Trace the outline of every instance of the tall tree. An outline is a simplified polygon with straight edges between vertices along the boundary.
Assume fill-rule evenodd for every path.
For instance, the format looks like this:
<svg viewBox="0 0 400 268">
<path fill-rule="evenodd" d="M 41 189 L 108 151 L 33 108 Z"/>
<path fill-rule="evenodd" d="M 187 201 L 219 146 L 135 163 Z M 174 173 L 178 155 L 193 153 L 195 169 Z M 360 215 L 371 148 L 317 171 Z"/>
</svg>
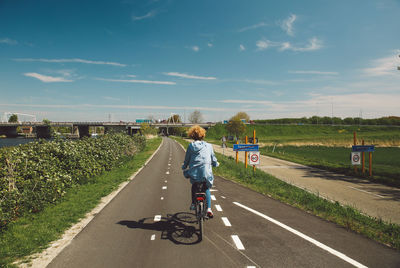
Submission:
<svg viewBox="0 0 400 268">
<path fill-rule="evenodd" d="M 12 114 L 9 118 L 8 122 L 11 123 L 17 123 L 18 121 L 18 116 L 16 114 Z"/>
<path fill-rule="evenodd" d="M 188 122 L 195 123 L 202 123 L 203 121 L 203 117 L 200 111 L 198 110 L 193 111 L 191 114 L 190 113 L 188 120 L 190 121 Z"/>
<path fill-rule="evenodd" d="M 237 117 L 233 117 L 228 123 L 226 126 L 227 132 L 236 136 L 236 137 L 240 137 L 241 135 L 245 133 L 246 129 L 246 125 L 238 118 Z"/>
<path fill-rule="evenodd" d="M 237 119 L 241 120 L 243 119 L 246 121 L 244 122 L 248 122 L 250 121 L 250 117 L 247 113 L 243 112 L 238 112 L 237 114 L 233 116 L 230 120 Z"/>
<path fill-rule="evenodd" d="M 177 114 L 172 115 L 170 118 L 169 117 L 167 122 L 170 123 L 181 123 L 182 121 L 179 115 Z"/>
</svg>

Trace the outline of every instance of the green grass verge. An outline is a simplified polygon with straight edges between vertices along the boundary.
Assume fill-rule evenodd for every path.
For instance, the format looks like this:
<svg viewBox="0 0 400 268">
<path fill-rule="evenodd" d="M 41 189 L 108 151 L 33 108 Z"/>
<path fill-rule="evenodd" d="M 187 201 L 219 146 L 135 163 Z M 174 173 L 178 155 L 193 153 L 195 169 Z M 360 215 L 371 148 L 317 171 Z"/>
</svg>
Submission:
<svg viewBox="0 0 400 268">
<path fill-rule="evenodd" d="M 331 202 L 280 180 L 264 172 L 257 169 L 255 173 L 250 169 L 246 169 L 243 163 L 236 164 L 232 157 L 227 157 L 217 153 L 217 157 L 220 164 L 219 168 L 214 168 L 214 174 L 236 182 L 244 186 L 275 199 L 308 212 L 344 227 L 347 229 L 363 235 L 369 238 L 400 250 L 400 225 L 384 222 L 380 219 L 373 218 L 362 214 L 357 210 L 348 206 L 343 206 L 336 202 Z M 186 148 L 189 143 L 183 139 L 173 137 Z"/>
<path fill-rule="evenodd" d="M 371 181 L 393 186 L 400 187 L 400 180 L 399 176 L 400 172 L 400 148 L 394 147 L 377 147 L 375 151 L 372 154 L 372 170 L 373 176 L 369 178 L 368 167 L 369 169 L 368 153 L 365 153 L 365 174 L 361 174 L 361 166 L 358 167 L 358 171 L 356 174 L 350 162 L 350 155 L 351 149 L 343 147 L 309 146 L 283 146 L 275 147 L 275 151 L 273 146 L 268 146 L 260 148 L 261 154 L 294 162 L 309 166 L 332 171 L 343 174 L 355 176 L 367 179 Z"/>
<path fill-rule="evenodd" d="M 85 216 L 85 214 L 97 206 L 101 198 L 107 195 L 117 188 L 120 184 L 128 179 L 134 172 L 138 170 L 158 147 L 161 142 L 161 138 L 147 140 L 146 148 L 132 157 L 126 160 L 119 166 L 94 178 L 87 184 L 70 189 L 63 199 L 55 205 L 48 205 L 42 212 L 35 214 L 27 215 L 21 218 L 16 222 L 9 225 L 0 235 L 0 267 L 14 267 L 13 262 L 17 260 L 43 250 L 53 241 L 59 239 L 66 230 Z"/>
<path fill-rule="evenodd" d="M 366 144 L 371 144 L 387 146 L 397 146 L 400 142 L 400 127 L 386 126 L 342 126 L 338 125 L 333 126 L 327 125 L 255 125 L 246 125 L 246 131 L 242 136 L 253 137 L 253 130 L 256 130 L 256 135 L 259 139 L 259 142 L 270 144 L 286 144 L 290 143 L 309 144 L 313 144 L 320 143 L 326 145 L 353 145 L 353 132 L 357 131 L 358 144 L 361 144 L 361 139 L 364 139 Z M 206 139 L 210 141 L 215 141 L 219 143 L 222 136 L 229 136 L 224 124 L 218 124 L 213 127 L 209 128 L 207 132 Z"/>
</svg>

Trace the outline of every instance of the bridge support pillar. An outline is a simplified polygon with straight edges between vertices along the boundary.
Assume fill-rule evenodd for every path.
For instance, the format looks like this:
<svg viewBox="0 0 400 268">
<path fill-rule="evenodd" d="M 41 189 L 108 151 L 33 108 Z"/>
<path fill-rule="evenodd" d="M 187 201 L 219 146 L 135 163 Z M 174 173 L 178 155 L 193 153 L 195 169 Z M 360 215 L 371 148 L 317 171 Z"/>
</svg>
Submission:
<svg viewBox="0 0 400 268">
<path fill-rule="evenodd" d="M 104 130 L 105 134 L 112 133 L 127 133 L 127 129 L 125 125 L 120 125 L 122 126 L 116 125 L 118 126 L 104 126 Z"/>
<path fill-rule="evenodd" d="M 0 129 L 0 135 L 4 135 L 9 138 L 16 137 L 18 136 L 17 130 L 17 126 L 1 126 Z"/>
<path fill-rule="evenodd" d="M 85 137 L 89 137 L 90 136 L 89 131 L 89 125 L 79 125 L 78 128 L 79 137 L 81 138 Z"/>
<path fill-rule="evenodd" d="M 35 127 L 36 131 L 36 134 L 37 138 L 51 138 L 51 134 L 50 127 L 48 126 L 37 126 Z"/>
</svg>

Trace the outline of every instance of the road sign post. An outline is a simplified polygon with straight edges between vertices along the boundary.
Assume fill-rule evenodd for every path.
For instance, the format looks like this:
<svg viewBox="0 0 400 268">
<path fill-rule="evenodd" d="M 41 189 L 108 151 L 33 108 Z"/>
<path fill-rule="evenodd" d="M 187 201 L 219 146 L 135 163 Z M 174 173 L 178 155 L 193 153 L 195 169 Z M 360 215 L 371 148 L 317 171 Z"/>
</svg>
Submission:
<svg viewBox="0 0 400 268">
<path fill-rule="evenodd" d="M 247 170 L 247 163 L 248 165 L 247 158 L 248 153 L 246 150 L 245 152 L 245 167 Z M 245 144 L 249 143 L 248 142 L 248 138 L 249 137 L 245 136 Z"/>
</svg>

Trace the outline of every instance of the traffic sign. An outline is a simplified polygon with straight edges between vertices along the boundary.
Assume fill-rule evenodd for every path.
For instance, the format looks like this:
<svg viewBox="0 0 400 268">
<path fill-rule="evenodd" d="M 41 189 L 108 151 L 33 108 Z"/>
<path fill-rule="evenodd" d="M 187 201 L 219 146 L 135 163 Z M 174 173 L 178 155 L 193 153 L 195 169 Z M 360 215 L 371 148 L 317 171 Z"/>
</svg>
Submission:
<svg viewBox="0 0 400 268">
<path fill-rule="evenodd" d="M 260 163 L 260 152 L 258 151 L 253 151 L 255 152 L 250 152 L 248 156 L 249 158 L 249 164 L 252 165 L 259 165 Z"/>
<path fill-rule="evenodd" d="M 355 152 L 374 152 L 374 145 L 356 145 L 352 146 L 352 151 Z"/>
<path fill-rule="evenodd" d="M 351 156 L 352 165 L 360 165 L 361 163 L 361 153 L 359 152 L 353 152 L 352 151 Z"/>
<path fill-rule="evenodd" d="M 233 150 L 236 151 L 259 151 L 259 145 L 257 144 L 234 144 L 233 146 Z"/>
</svg>

